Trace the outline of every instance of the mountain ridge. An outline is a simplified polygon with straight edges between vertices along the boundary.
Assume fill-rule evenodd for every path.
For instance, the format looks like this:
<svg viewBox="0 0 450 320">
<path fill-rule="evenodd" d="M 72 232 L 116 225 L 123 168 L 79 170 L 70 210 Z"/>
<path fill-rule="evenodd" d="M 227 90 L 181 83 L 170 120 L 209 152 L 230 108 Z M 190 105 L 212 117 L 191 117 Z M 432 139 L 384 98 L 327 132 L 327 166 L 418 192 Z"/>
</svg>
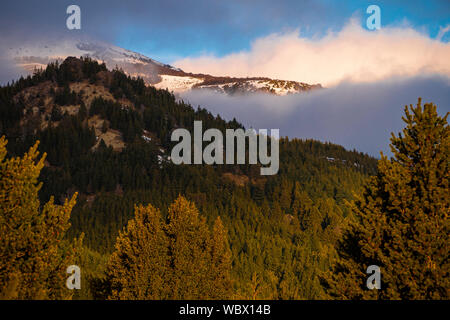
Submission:
<svg viewBox="0 0 450 320">
<path fill-rule="evenodd" d="M 47 45 L 19 48 L 10 48 L 9 55 L 18 67 L 30 73 L 37 69 L 42 69 L 51 62 L 56 61 L 62 62 L 69 56 L 79 57 L 83 56 L 105 63 L 109 70 L 116 67 L 121 69 L 128 75 L 142 78 L 147 85 L 152 85 L 159 89 L 166 89 L 177 94 L 192 90 L 210 90 L 228 95 L 255 93 L 265 93 L 277 95 L 281 95 L 301 93 L 322 88 L 321 84 L 309 84 L 302 82 L 287 80 L 273 79 L 266 77 L 249 77 L 245 78 L 224 76 L 215 76 L 210 74 L 186 72 L 169 64 L 165 64 L 139 53 L 103 42 L 81 41 L 65 41 L 58 46 Z"/>
</svg>

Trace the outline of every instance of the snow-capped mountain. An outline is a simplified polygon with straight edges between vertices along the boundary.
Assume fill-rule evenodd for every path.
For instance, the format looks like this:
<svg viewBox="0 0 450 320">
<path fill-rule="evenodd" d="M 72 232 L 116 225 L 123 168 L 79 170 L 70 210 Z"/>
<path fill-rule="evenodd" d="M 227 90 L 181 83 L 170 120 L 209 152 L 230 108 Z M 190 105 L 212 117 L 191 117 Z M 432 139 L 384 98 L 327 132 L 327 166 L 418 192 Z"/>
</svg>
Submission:
<svg viewBox="0 0 450 320">
<path fill-rule="evenodd" d="M 105 63 L 109 70 L 118 67 L 131 76 L 143 78 L 146 83 L 161 89 L 167 89 L 177 94 L 191 90 L 211 90 L 222 93 L 231 94 L 239 94 L 255 92 L 264 92 L 279 95 L 283 95 L 307 91 L 321 87 L 320 84 L 312 85 L 295 81 L 277 80 L 263 77 L 243 78 L 237 78 L 222 76 L 214 76 L 206 74 L 198 74 L 188 73 L 178 68 L 157 61 L 138 53 L 106 43 L 95 41 L 68 40 L 54 45 L 45 45 L 10 48 L 8 54 L 14 60 L 16 65 L 31 73 L 34 69 L 44 68 L 48 63 L 56 60 L 62 61 L 69 56 L 86 56 Z"/>
</svg>

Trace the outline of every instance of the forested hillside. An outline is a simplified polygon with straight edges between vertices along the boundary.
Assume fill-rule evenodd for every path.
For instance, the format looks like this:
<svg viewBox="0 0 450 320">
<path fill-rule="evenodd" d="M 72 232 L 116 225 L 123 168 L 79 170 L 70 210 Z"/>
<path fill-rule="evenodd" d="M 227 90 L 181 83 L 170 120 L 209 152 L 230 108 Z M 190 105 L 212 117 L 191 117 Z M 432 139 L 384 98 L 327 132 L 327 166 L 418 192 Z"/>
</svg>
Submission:
<svg viewBox="0 0 450 320">
<path fill-rule="evenodd" d="M 194 120 L 202 120 L 204 129 L 217 128 L 224 132 L 226 128 L 242 128 L 238 120 L 226 121 L 200 107 L 196 109 L 182 101 L 177 101 L 170 92 L 145 85 L 142 79 L 132 79 L 119 70 L 108 71 L 104 65 L 85 58 L 68 58 L 61 64 L 53 64 L 29 77 L 0 88 L 0 134 L 8 139 L 7 158 L 22 156 L 36 141 L 40 140 L 39 151 L 48 153 L 39 180 L 44 183 L 39 195 L 41 203 L 46 203 L 53 194 L 58 205 L 77 192 L 78 198 L 70 218 L 71 226 L 66 236 L 70 240 L 85 233 L 79 262 L 86 285 L 74 296 L 80 298 L 105 298 L 110 294 L 107 274 L 107 261 L 114 250 L 117 236 L 135 215 L 135 205 L 150 205 L 160 209 L 162 219 L 170 218 L 169 206 L 181 195 L 194 204 L 210 230 L 219 216 L 224 228 L 231 255 L 231 298 L 312 299 L 325 297 L 318 275 L 328 269 L 336 254 L 335 246 L 347 222 L 353 219 L 346 201 L 353 199 L 353 193 L 360 193 L 367 178 L 377 172 L 377 160 L 355 151 L 348 151 L 337 145 L 309 140 L 282 138 L 280 142 L 280 170 L 276 176 L 261 176 L 258 165 L 173 165 L 169 158 L 171 147 L 170 135 L 173 130 L 182 127 L 192 131 Z"/>
</svg>

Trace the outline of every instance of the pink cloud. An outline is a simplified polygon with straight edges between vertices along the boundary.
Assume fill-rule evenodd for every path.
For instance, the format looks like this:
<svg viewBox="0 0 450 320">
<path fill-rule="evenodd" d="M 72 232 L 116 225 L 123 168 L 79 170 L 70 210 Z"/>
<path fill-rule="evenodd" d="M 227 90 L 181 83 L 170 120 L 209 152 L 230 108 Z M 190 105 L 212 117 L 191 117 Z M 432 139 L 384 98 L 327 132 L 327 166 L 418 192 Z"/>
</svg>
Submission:
<svg viewBox="0 0 450 320">
<path fill-rule="evenodd" d="M 421 75 L 442 75 L 450 77 L 450 44 L 431 38 L 409 27 L 389 27 L 376 31 L 369 31 L 362 28 L 355 20 L 351 20 L 340 32 L 331 32 L 319 39 L 310 39 L 302 36 L 298 31 L 280 34 L 272 34 L 254 41 L 249 51 L 243 51 L 220 57 L 205 55 L 185 58 L 172 63 L 188 72 L 194 72 L 243 77 L 252 76 L 263 76 L 280 79 L 300 81 L 310 83 L 320 83 L 326 86 L 333 86 L 344 81 L 360 83 L 378 81 L 394 77 L 411 77 Z"/>
</svg>

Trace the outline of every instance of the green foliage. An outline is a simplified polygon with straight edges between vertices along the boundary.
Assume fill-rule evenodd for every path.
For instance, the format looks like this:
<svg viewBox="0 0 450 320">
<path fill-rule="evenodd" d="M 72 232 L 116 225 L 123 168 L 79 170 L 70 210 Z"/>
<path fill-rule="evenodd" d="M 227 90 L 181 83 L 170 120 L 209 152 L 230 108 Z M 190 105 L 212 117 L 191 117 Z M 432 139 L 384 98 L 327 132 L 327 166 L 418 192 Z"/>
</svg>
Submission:
<svg viewBox="0 0 450 320">
<path fill-rule="evenodd" d="M 139 206 L 135 208 L 135 216 L 117 239 L 116 248 L 111 257 L 108 265 L 107 276 L 111 283 L 111 299 L 222 299 L 230 297 L 231 282 L 230 278 L 231 260 L 226 241 L 226 234 L 221 221 L 217 219 L 212 232 L 208 229 L 204 218 L 200 217 L 197 208 L 183 197 L 179 197 L 168 209 L 169 214 L 167 223 L 163 222 L 160 211 L 149 205 L 145 207 Z"/>
<path fill-rule="evenodd" d="M 38 191 L 42 186 L 36 181 L 44 164 L 45 155 L 36 162 L 38 156 L 37 143 L 21 158 L 5 159 L 6 153 L 6 141 L 3 136 L 0 140 L 0 255 L 0 296 L 4 299 L 61 299 L 70 298 L 71 294 L 65 287 L 66 268 L 74 263 L 75 255 L 75 248 L 73 244 L 63 238 L 70 225 L 69 220 L 70 214 L 75 202 L 76 194 L 61 206 L 55 205 L 52 199 L 41 207 L 38 197 Z"/>
<path fill-rule="evenodd" d="M 79 266 L 81 271 L 81 288 L 78 290 L 72 290 L 74 291 L 72 299 L 77 300 L 105 300 L 109 292 L 108 282 L 105 275 L 107 262 L 108 262 L 108 257 L 85 247 L 81 247 L 79 254 L 77 257 L 75 265 Z"/>
<path fill-rule="evenodd" d="M 373 177 L 365 188 L 364 193 L 352 206 L 356 219 L 345 233 L 343 239 L 338 247 L 339 257 L 332 271 L 323 278 L 331 297 L 350 299 L 448 299 L 450 284 L 449 269 L 449 243 L 450 226 L 448 217 L 449 209 L 449 166 L 450 144 L 449 127 L 447 121 L 448 114 L 444 117 L 439 116 L 434 104 L 425 104 L 422 108 L 420 98 L 417 107 L 409 109 L 405 107 L 405 117 L 406 127 L 398 136 L 392 135 L 391 148 L 395 158 L 389 159 L 382 155 L 378 168 L 379 172 L 377 176 Z M 365 285 L 367 276 L 365 272 L 368 265 L 378 265 L 381 269 L 381 290 L 368 290 Z"/>
<path fill-rule="evenodd" d="M 168 244 L 169 241 L 163 230 L 160 211 L 150 205 L 146 207 L 141 206 L 135 207 L 135 217 L 128 224 L 127 228 L 118 237 L 116 243 L 116 248 L 111 257 L 108 266 L 107 276 L 111 284 L 111 299 L 164 299 L 168 297 L 168 288 L 165 283 L 165 279 L 169 273 Z"/>
<path fill-rule="evenodd" d="M 70 58 L 61 64 L 50 64 L 47 69 L 0 89 L 1 130 L 10 138 L 9 157 L 24 153 L 37 139 L 41 140 L 40 149 L 48 154 L 47 163 L 42 172 L 43 187 L 39 193 L 41 201 L 48 201 L 53 194 L 57 204 L 76 190 L 80 195 L 70 219 L 72 226 L 68 231 L 68 239 L 85 234 L 83 241 L 85 247 L 81 259 L 89 266 L 83 276 L 88 276 L 88 287 L 75 297 L 101 299 L 107 297 L 110 289 L 104 276 L 105 260 L 115 249 L 116 239 L 119 233 L 135 215 L 133 211 L 135 204 L 148 203 L 160 208 L 163 221 L 169 216 L 168 206 L 181 194 L 195 204 L 205 219 L 203 229 L 211 230 L 219 215 L 228 233 L 228 246 L 214 245 L 220 253 L 217 257 L 226 257 L 222 249 L 229 246 L 232 266 L 231 276 L 234 280 L 230 287 L 234 297 L 247 299 L 258 298 L 290 299 L 323 297 L 323 291 L 318 281 L 318 273 L 329 269 L 331 259 L 336 254 L 334 246 L 350 213 L 344 202 L 353 198 L 352 191 L 358 192 L 369 175 L 376 173 L 376 160 L 359 152 L 346 150 L 341 146 L 310 140 L 280 138 L 280 169 L 278 175 L 261 177 L 257 165 L 190 166 L 186 165 L 174 166 L 167 158 L 173 145 L 169 138 L 173 129 L 182 127 L 192 131 L 194 120 L 202 121 L 204 129 L 215 128 L 221 130 L 243 128 L 236 120 L 226 121 L 202 108 L 195 109 L 182 101 L 177 101 L 172 93 L 144 85 L 143 79 L 132 79 L 119 70 L 107 71 L 105 67 L 91 60 Z M 72 92 L 67 90 L 75 82 L 84 82 L 102 86 L 117 99 L 126 99 L 132 104 L 125 106 L 120 101 L 97 97 L 89 103 L 85 96 L 75 103 L 80 105 L 78 115 L 63 115 L 61 120 L 46 127 L 34 126 L 27 122 L 21 124 L 25 110 L 31 109 L 27 102 L 13 98 L 25 89 L 45 82 L 56 89 L 53 95 Z M 115 151 L 101 140 L 96 150 L 92 148 L 96 143 L 95 130 L 88 125 L 93 116 L 107 122 L 110 129 L 118 130 L 126 144 L 122 152 Z M 226 258 L 207 267 L 220 269 L 227 265 Z M 153 139 L 149 142 L 141 138 L 144 129 Z M 219 297 L 218 292 L 210 291 L 211 297 Z M 180 289 L 177 296 L 187 295 Z M 205 294 L 197 291 L 196 296 Z"/>
<path fill-rule="evenodd" d="M 55 104 L 62 106 L 71 105 L 76 105 L 81 103 L 81 99 L 80 98 L 74 91 L 70 91 L 68 84 L 65 84 L 63 88 L 58 90 L 55 94 L 54 100 Z M 59 120 L 55 120 L 53 121 L 57 121 Z"/>
</svg>

